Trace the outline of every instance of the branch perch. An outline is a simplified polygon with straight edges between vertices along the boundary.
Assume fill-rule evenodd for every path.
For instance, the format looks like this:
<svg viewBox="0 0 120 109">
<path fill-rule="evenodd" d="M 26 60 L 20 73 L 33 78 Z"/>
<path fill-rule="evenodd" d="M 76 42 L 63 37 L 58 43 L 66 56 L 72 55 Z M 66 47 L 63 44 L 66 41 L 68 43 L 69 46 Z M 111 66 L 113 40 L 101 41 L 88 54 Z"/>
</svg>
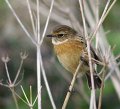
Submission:
<svg viewBox="0 0 120 109">
<path fill-rule="evenodd" d="M 71 83 L 69 87 L 69 91 L 68 91 L 63 104 L 62 109 L 66 109 L 66 107 L 68 103 L 69 98 L 70 98 L 73 87 L 77 76 L 79 70 L 82 64 L 82 62 L 80 62 L 79 65 L 78 65 L 76 70 L 73 76 Z"/>
</svg>

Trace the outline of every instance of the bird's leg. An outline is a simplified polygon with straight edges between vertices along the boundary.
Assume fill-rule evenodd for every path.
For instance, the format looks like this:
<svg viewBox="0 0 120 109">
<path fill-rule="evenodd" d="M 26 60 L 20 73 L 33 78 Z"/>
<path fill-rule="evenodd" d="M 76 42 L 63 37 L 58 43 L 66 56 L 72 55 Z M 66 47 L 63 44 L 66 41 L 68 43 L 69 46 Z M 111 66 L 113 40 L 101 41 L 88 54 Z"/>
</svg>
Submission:
<svg viewBox="0 0 120 109">
<path fill-rule="evenodd" d="M 102 82 L 100 78 L 97 74 L 93 74 L 94 84 L 95 89 L 100 88 L 101 88 L 101 84 Z M 92 87 L 90 74 L 88 73 L 86 73 L 87 81 L 89 87 L 91 90 Z"/>
</svg>

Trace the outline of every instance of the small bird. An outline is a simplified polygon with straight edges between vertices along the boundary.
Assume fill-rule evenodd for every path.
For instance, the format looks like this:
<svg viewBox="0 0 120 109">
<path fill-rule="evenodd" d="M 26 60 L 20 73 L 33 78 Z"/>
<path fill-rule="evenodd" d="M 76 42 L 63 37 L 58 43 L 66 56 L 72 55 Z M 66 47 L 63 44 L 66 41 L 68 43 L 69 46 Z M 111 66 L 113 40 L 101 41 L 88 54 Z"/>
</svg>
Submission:
<svg viewBox="0 0 120 109">
<path fill-rule="evenodd" d="M 89 59 L 87 55 L 87 47 L 86 42 L 84 37 L 76 31 L 70 27 L 65 25 L 59 25 L 54 28 L 51 34 L 47 35 L 47 37 L 52 37 L 52 43 L 54 46 L 54 50 L 57 56 L 59 61 L 65 69 L 74 74 L 79 63 L 82 62 L 82 66 L 80 67 L 79 72 L 81 74 L 85 74 L 87 78 L 87 83 L 88 81 L 89 88 L 91 88 L 91 80 L 89 64 Z M 96 74 L 95 69 L 96 68 L 93 68 L 94 72 L 93 76 L 94 80 L 94 83 L 95 89 L 101 87 L 101 81 L 100 77 Z M 97 56 L 92 47 L 91 48 L 91 55 L 93 59 L 99 60 L 98 56 Z"/>
</svg>

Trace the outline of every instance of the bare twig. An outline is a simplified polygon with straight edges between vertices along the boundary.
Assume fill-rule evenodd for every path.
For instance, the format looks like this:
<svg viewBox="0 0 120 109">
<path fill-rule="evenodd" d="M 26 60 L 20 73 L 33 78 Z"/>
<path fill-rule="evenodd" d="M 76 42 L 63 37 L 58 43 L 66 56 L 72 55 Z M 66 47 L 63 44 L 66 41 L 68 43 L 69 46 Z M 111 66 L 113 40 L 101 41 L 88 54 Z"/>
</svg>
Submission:
<svg viewBox="0 0 120 109">
<path fill-rule="evenodd" d="M 58 22 L 59 24 L 63 24 L 64 26 L 64 24 L 68 25 L 72 25 L 71 24 L 68 19 L 65 18 L 60 15 L 59 14 L 59 13 L 52 12 L 51 20 L 52 19 L 54 21 Z M 49 11 L 47 7 L 42 3 L 40 3 L 40 9 L 39 7 L 40 11 L 40 14 L 46 17 L 48 16 Z M 32 9 L 36 11 L 36 4 L 32 2 L 30 2 L 31 6 Z M 23 2 L 20 3 L 26 6 L 27 5 Z M 45 11 L 42 11 L 43 10 Z"/>
<path fill-rule="evenodd" d="M 40 43 L 41 46 L 42 43 L 44 38 L 48 25 L 51 14 L 53 8 L 54 0 L 52 0 L 49 12 L 46 23 L 44 29 Z"/>
<path fill-rule="evenodd" d="M 37 54 L 37 67 L 38 71 L 37 69 L 38 73 L 37 71 L 38 75 L 38 82 L 39 82 L 41 77 L 40 76 L 40 66 L 41 64 L 42 72 L 45 83 L 48 93 L 48 94 L 50 98 L 51 103 L 53 107 L 53 109 L 56 109 L 56 107 L 53 99 L 52 96 L 49 86 L 47 80 L 43 66 L 42 61 L 40 50 L 40 47 L 42 43 L 47 29 L 49 21 L 51 14 L 53 8 L 54 0 L 52 0 L 49 13 L 47 19 L 44 29 L 41 39 L 39 37 L 39 33 L 38 35 L 38 39 Z M 37 9 L 37 15 L 38 15 L 40 10 L 39 9 L 40 6 L 38 6 Z M 39 105 L 41 104 L 37 105 L 39 106 L 38 108 L 40 109 L 40 106 Z M 40 28 L 38 25 L 38 30 L 39 32 L 39 28 Z M 39 94 L 38 96 L 38 101 L 39 99 Z M 36 19 L 39 19 L 39 15 L 38 18 Z M 37 24 L 40 25 L 40 23 Z M 42 84 L 40 83 L 39 83 L 37 84 Z M 40 101 L 39 101 L 37 102 L 42 102 Z M 39 87 L 38 90 L 39 92 Z M 38 21 L 39 23 L 39 20 Z"/>
<path fill-rule="evenodd" d="M 95 13 L 96 19 L 96 24 L 98 24 L 99 20 L 99 0 L 96 0 L 96 15 Z M 99 36 L 99 29 L 96 34 L 96 50 L 98 48 L 98 44 Z"/>
<path fill-rule="evenodd" d="M 25 59 L 27 58 L 27 54 L 25 53 L 26 54 L 21 53 L 21 62 L 17 72 L 15 78 L 13 82 L 13 84 L 16 84 L 16 82 L 20 73 L 24 60 Z"/>
<path fill-rule="evenodd" d="M 45 70 L 43 66 L 43 62 L 41 61 L 41 67 L 42 73 L 46 87 L 50 100 L 52 105 L 53 109 L 56 109 L 56 106 L 53 99 L 49 86 L 46 75 Z M 42 56 L 41 59 L 42 60 Z"/>
<path fill-rule="evenodd" d="M 38 109 L 42 109 L 42 104 L 41 101 L 42 103 L 41 99 L 42 101 L 41 89 L 42 85 L 41 80 L 41 69 L 40 65 L 41 61 L 40 54 L 41 56 L 40 44 L 39 46 L 40 42 L 40 14 L 39 16 L 40 12 L 39 14 L 40 10 L 39 9 L 40 5 L 39 0 L 36 0 L 37 6 L 37 13 L 36 11 L 37 17 L 37 26 L 36 24 L 37 28 L 37 34 L 36 32 L 37 36 L 37 59 L 36 57 L 37 65 L 37 86 L 38 100 Z"/>
<path fill-rule="evenodd" d="M 105 74 L 106 66 L 104 66 L 102 70 L 103 71 L 102 74 L 102 82 L 100 92 L 99 98 L 98 109 L 101 109 L 102 102 L 103 90 L 104 86 L 104 82 Z"/>
<path fill-rule="evenodd" d="M 37 45 L 37 61 L 36 59 L 37 63 L 37 85 L 38 99 L 38 109 L 41 109 L 41 91 L 40 91 L 42 86 L 41 85 L 41 66 L 40 68 L 41 60 L 40 56 L 41 54 L 40 47 L 41 46 Z M 39 94 L 39 92 L 40 92 L 40 93 Z"/>
<path fill-rule="evenodd" d="M 4 57 L 6 56 L 2 57 L 2 61 L 4 62 L 5 67 L 8 80 L 9 84 L 13 83 L 11 81 L 11 80 L 8 69 L 7 64 L 9 62 L 10 58 L 7 56 L 8 57 Z"/>
<path fill-rule="evenodd" d="M 15 93 L 15 87 L 18 86 L 22 79 L 17 82 L 19 75 L 23 64 L 24 58 L 25 60 L 27 56 L 25 52 L 24 55 L 22 52 L 21 55 L 21 62 L 15 77 L 12 83 L 12 80 L 11 82 L 10 74 L 8 70 L 7 62 L 10 60 L 8 56 L 6 57 L 2 57 L 2 61 L 4 62 L 7 76 L 8 80 L 8 83 L 7 84 L 3 84 L 1 81 L 0 84 L 1 85 L 10 89 L 12 94 L 12 96 L 14 100 L 16 107 L 16 109 L 20 109 L 19 108 L 17 100 Z"/>
<path fill-rule="evenodd" d="M 11 87 L 10 89 L 12 93 L 12 96 L 14 100 L 16 107 L 16 109 L 19 109 L 19 107 L 17 99 L 15 93 L 14 87 Z"/>
<path fill-rule="evenodd" d="M 28 99 L 28 98 L 22 86 L 21 85 L 21 89 L 23 93 L 26 100 L 25 100 L 22 98 L 17 94 L 16 94 L 24 103 L 28 105 L 30 109 L 33 109 L 33 105 L 34 106 L 36 101 L 38 97 L 38 93 L 37 95 L 34 101 L 33 102 L 32 93 L 32 86 L 30 86 L 30 99 Z"/>
<path fill-rule="evenodd" d="M 85 89 L 84 89 L 83 85 L 82 85 L 83 83 L 81 83 L 80 79 L 82 78 L 78 79 L 78 84 L 75 84 L 75 86 L 74 86 L 75 90 L 77 90 L 81 97 L 81 95 L 86 102 L 89 104 L 89 96 L 85 93 Z M 68 73 L 64 73 L 64 71 L 60 65 L 56 63 L 55 66 L 57 69 L 63 77 L 69 83 L 71 82 L 71 76 Z M 80 85 L 80 86 L 79 85 Z M 79 86 L 79 87 L 78 86 Z"/>
<path fill-rule="evenodd" d="M 71 83 L 69 87 L 69 91 L 68 91 L 63 104 L 62 107 L 62 109 L 66 109 L 66 107 L 68 103 L 68 101 L 70 97 L 74 84 L 79 70 L 82 64 L 82 62 L 80 62 L 79 65 L 78 65 L 76 70 L 73 76 Z"/>
<path fill-rule="evenodd" d="M 96 28 L 95 29 L 95 30 L 91 36 L 91 40 L 92 40 L 94 36 L 95 36 L 98 31 L 98 30 L 105 19 L 111 9 L 116 2 L 116 0 L 114 0 L 110 6 L 109 7 L 110 1 L 111 0 L 108 0 L 108 1 L 103 12 L 101 17 L 98 23 Z"/>
<path fill-rule="evenodd" d="M 39 0 L 36 0 L 37 6 L 37 13 L 36 11 L 37 15 L 37 42 L 38 46 L 40 42 L 40 12 L 39 14 L 40 10 L 39 9 L 40 5 Z"/>
<path fill-rule="evenodd" d="M 95 89 L 94 85 L 93 72 L 92 63 L 91 58 L 90 45 L 90 39 L 89 41 L 87 32 L 85 19 L 84 15 L 84 11 L 83 4 L 84 6 L 83 0 L 81 0 L 83 1 L 79 0 L 80 7 L 82 18 L 84 30 L 84 34 L 87 44 L 87 49 L 89 60 L 90 71 L 91 79 L 92 88 L 91 93 L 90 107 L 90 109 L 96 109 L 96 105 L 95 96 Z"/>
<path fill-rule="evenodd" d="M 29 33 L 19 18 L 13 8 L 8 0 L 5 0 L 5 1 L 9 7 L 16 19 L 26 34 L 31 40 L 33 43 L 34 44 L 36 45 L 36 42 L 35 41 Z"/>
<path fill-rule="evenodd" d="M 36 36 L 36 29 L 34 19 L 32 12 L 31 7 L 29 0 L 27 0 L 28 9 L 31 21 L 33 31 L 35 38 Z"/>
</svg>

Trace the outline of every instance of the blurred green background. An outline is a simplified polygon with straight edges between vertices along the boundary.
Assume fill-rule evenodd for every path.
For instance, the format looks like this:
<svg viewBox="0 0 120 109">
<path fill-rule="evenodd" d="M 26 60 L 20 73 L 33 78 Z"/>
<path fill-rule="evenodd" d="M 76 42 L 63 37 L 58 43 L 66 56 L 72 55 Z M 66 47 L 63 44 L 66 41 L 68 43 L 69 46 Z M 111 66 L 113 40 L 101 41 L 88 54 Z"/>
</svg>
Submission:
<svg viewBox="0 0 120 109">
<path fill-rule="evenodd" d="M 4 0 L 0 0 L 0 58 L 5 55 L 9 55 L 11 60 L 8 64 L 8 66 L 11 78 L 14 79 L 16 73 L 19 66 L 21 60 L 20 57 L 20 53 L 21 51 L 25 51 L 29 54 L 23 65 L 20 77 L 24 72 L 24 77 L 22 82 L 20 84 L 22 85 L 26 92 L 29 97 L 29 86 L 32 85 L 33 91 L 33 98 L 35 98 L 36 92 L 36 48 L 26 36 L 24 32 L 19 25 L 11 12 L 6 4 Z M 50 39 L 45 38 L 41 48 L 43 59 L 44 66 L 51 90 L 54 99 L 58 109 L 60 109 L 69 86 L 70 82 L 67 81 L 67 77 L 68 78 L 72 76 L 68 74 L 65 74 L 66 79 L 61 75 L 61 71 L 63 75 L 65 71 L 66 72 L 58 62 L 54 54 L 53 48 Z M 108 42 L 110 43 L 111 47 L 115 46 L 115 47 L 113 51 L 115 55 L 116 56 L 120 54 L 120 1 L 118 0 L 117 2 L 110 12 L 103 24 L 105 31 L 109 31 L 106 36 L 107 36 Z M 112 84 L 110 79 L 108 79 L 105 83 L 104 92 L 103 96 L 102 109 L 120 109 L 120 101 Z M 87 87 L 87 84 L 84 77 L 83 77 L 85 92 L 83 93 L 78 93 L 75 88 L 75 90 L 72 95 L 69 101 L 67 109 L 88 109 L 89 105 L 84 98 L 82 94 L 86 93 L 87 96 L 90 96 L 90 91 Z M 11 93 L 9 89 L 2 86 L 0 86 L 0 109 L 15 109 L 15 105 L 11 95 Z M 19 5 L 20 0 L 12 0 L 12 4 L 14 7 L 20 18 L 23 22 L 29 31 L 31 32 L 30 23 L 30 19 L 28 19 L 28 12 L 23 4 L 20 4 Z M 43 109 L 52 109 L 45 86 L 43 79 L 42 80 L 42 105 Z M 0 59 L 0 80 L 4 79 L 3 80 L 3 82 L 6 83 L 6 74 L 4 64 Z M 20 109 L 26 109 L 28 108 L 19 98 L 18 101 Z M 16 91 L 20 96 L 24 98 L 20 88 L 20 86 L 16 86 Z M 42 16 L 41 23 L 41 34 L 44 27 L 45 20 Z M 50 21 L 49 28 L 51 27 L 52 28 L 54 24 L 56 25 L 54 21 L 54 23 Z M 97 100 L 98 102 L 98 98 L 99 90 L 97 90 Z M 49 33 L 51 29 L 48 29 L 47 33 Z M 34 108 L 35 109 L 37 109 L 37 103 Z M 27 3 L 23 0 L 21 1 L 26 3 Z"/>
</svg>

